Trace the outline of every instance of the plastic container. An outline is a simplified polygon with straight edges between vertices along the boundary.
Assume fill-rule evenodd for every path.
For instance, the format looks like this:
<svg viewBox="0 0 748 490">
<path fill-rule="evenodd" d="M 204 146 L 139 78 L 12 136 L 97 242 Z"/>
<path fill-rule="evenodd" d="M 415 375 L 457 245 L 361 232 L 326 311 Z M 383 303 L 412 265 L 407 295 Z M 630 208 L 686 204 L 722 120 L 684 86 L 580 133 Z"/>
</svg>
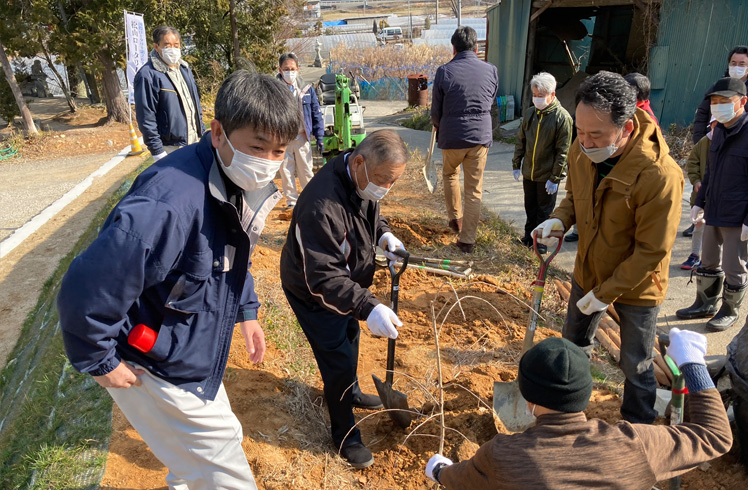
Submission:
<svg viewBox="0 0 748 490">
<path fill-rule="evenodd" d="M 128 335 L 128 344 L 141 352 L 146 353 L 152 349 L 157 339 L 158 333 L 149 327 L 143 324 L 137 324 Z"/>
</svg>

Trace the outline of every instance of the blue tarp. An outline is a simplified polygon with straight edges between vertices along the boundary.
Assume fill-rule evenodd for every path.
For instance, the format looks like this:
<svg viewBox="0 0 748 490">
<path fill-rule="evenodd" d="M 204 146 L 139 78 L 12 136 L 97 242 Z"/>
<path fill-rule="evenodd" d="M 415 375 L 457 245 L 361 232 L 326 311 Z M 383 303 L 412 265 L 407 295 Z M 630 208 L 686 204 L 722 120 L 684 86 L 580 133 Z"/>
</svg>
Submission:
<svg viewBox="0 0 748 490">
<path fill-rule="evenodd" d="M 336 21 L 327 21 L 323 22 L 323 26 L 326 27 L 331 27 L 335 26 L 346 25 L 347 23 L 346 21 L 342 20 L 338 20 Z"/>
</svg>

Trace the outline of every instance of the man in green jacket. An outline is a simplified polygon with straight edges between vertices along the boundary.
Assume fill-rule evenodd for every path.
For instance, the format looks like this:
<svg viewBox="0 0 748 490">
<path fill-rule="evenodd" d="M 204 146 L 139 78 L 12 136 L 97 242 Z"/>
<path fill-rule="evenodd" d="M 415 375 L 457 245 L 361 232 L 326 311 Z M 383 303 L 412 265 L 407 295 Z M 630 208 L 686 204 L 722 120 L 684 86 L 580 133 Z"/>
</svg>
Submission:
<svg viewBox="0 0 748 490">
<path fill-rule="evenodd" d="M 518 135 L 513 161 L 513 177 L 518 181 L 523 176 L 524 204 L 527 217 L 524 236 L 521 241 L 525 246 L 532 247 L 533 243 L 531 233 L 534 228 L 547 219 L 555 207 L 558 185 L 565 175 L 567 155 L 571 141 L 572 127 L 572 118 L 555 97 L 556 79 L 548 73 L 542 72 L 532 77 L 533 106 L 525 111 Z M 541 253 L 545 252 L 546 246 L 539 243 L 538 248 Z"/>
<path fill-rule="evenodd" d="M 451 490 L 540 489 L 566 490 L 591 488 L 606 489 L 648 490 L 656 483 L 685 473 L 705 462 L 724 455 L 732 445 L 732 431 L 719 394 L 708 374 L 704 358 L 707 346 L 706 336 L 673 328 L 670 332 L 671 342 L 667 352 L 683 373 L 688 391 L 686 407 L 689 422 L 675 426 L 636 424 L 622 421 L 612 425 L 600 419 L 588 419 L 583 411 L 587 408 L 593 385 L 588 358 L 579 347 L 563 338 L 547 338 L 525 353 L 519 363 L 518 384 L 530 412 L 537 418 L 534 426 L 521 433 L 500 434 L 481 446 L 472 458 L 456 463 L 439 454 L 433 455 L 426 467 L 426 475 Z"/>
</svg>

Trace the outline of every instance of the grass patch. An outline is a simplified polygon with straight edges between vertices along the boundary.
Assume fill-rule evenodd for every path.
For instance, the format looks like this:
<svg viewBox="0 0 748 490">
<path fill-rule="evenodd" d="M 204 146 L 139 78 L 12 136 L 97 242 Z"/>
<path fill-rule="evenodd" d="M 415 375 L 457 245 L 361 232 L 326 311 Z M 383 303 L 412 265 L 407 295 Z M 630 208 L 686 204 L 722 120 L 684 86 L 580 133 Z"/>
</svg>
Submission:
<svg viewBox="0 0 748 490">
<path fill-rule="evenodd" d="M 5 489 L 27 488 L 32 489 L 97 488 L 103 470 L 111 427 L 111 399 L 90 376 L 75 372 L 65 356 L 56 306 L 56 298 L 62 278 L 73 259 L 93 241 L 111 210 L 130 188 L 135 177 L 153 162 L 149 159 L 130 175 L 96 216 L 69 254 L 62 259 L 55 272 L 44 284 L 37 304 L 25 320 L 20 338 L 25 340 L 17 344 L 0 376 L 0 488 Z"/>
<path fill-rule="evenodd" d="M 431 132 L 433 127 L 431 120 L 429 107 L 424 107 L 420 108 L 412 109 L 413 114 L 411 117 L 400 121 L 401 125 L 407 128 Z"/>
</svg>

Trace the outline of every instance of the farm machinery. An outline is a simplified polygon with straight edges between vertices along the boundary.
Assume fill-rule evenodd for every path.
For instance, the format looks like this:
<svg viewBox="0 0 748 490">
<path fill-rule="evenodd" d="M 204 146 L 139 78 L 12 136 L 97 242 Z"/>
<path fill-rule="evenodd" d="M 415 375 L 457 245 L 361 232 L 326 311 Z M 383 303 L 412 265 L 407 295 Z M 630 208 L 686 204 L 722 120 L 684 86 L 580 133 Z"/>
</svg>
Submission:
<svg viewBox="0 0 748 490">
<path fill-rule="evenodd" d="M 350 148 L 356 147 L 366 136 L 366 132 L 363 117 L 363 110 L 359 102 L 360 89 L 354 77 L 348 77 L 342 74 L 325 74 L 320 79 L 318 87 L 321 101 L 320 108 L 323 116 L 325 128 L 324 139 L 324 157 L 329 158 Z"/>
</svg>

